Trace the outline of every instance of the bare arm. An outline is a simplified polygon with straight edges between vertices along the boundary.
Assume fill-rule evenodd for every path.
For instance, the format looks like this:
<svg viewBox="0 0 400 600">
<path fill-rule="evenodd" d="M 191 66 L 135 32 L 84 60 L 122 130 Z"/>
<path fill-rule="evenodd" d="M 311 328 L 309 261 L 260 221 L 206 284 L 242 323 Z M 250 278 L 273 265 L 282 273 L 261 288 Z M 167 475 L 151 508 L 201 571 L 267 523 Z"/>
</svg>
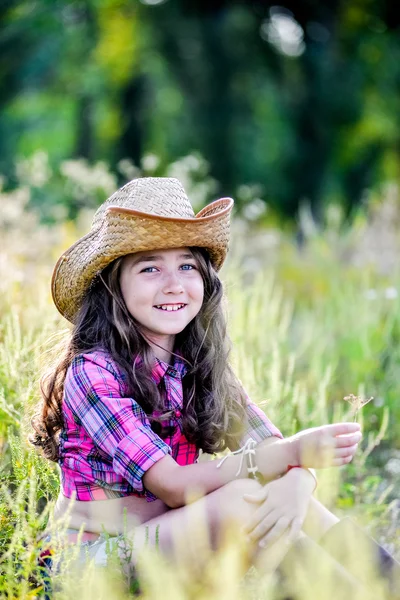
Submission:
<svg viewBox="0 0 400 600">
<path fill-rule="evenodd" d="M 256 463 L 263 477 L 267 480 L 274 479 L 287 472 L 289 466 L 299 465 L 316 468 L 330 466 L 338 466 L 348 463 L 352 458 L 360 440 L 359 425 L 355 423 L 339 423 L 306 430 L 286 439 L 271 437 L 258 444 L 256 451 Z M 237 474 L 242 460 L 241 455 L 232 455 L 217 469 L 218 460 L 183 466 L 178 465 L 170 456 L 165 456 L 151 467 L 142 478 L 145 487 L 172 508 L 183 506 L 186 502 L 191 491 L 196 490 L 206 495 L 235 479 L 247 477 L 247 464 L 243 460 L 241 472 Z"/>
<path fill-rule="evenodd" d="M 247 477 L 247 463 L 243 461 L 241 472 L 237 475 L 241 460 L 241 455 L 232 455 L 217 469 L 218 460 L 201 462 L 190 465 L 182 466 L 178 465 L 172 457 L 166 456 L 153 465 L 144 475 L 143 482 L 145 487 L 172 508 L 183 506 L 186 502 L 191 491 L 197 491 L 206 495 L 235 479 Z M 269 465 L 268 469 L 269 477 L 262 471 L 263 476 L 269 479 L 276 477 L 287 470 L 288 463 L 284 464 L 283 452 L 274 450 L 272 448 L 282 440 L 275 437 L 270 437 L 257 446 L 257 456 Z"/>
</svg>

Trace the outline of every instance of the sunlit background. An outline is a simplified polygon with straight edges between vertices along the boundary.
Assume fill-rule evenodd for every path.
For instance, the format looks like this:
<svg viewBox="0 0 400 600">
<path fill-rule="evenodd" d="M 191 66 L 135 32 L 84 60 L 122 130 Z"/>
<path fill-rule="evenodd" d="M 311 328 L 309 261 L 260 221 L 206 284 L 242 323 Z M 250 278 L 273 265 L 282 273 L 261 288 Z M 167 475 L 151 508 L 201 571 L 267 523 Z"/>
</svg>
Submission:
<svg viewBox="0 0 400 600">
<path fill-rule="evenodd" d="M 233 196 L 235 203 L 230 256 L 222 273 L 228 300 L 229 331 L 234 342 L 232 362 L 251 397 L 262 406 L 285 435 L 324 422 L 356 418 L 363 424 L 364 439 L 354 463 L 323 478 L 317 492 L 338 514 L 352 514 L 400 557 L 400 273 L 400 13 L 394 0 L 291 1 L 277 5 L 259 0 L 3 0 L 0 5 L 0 597 L 32 598 L 32 555 L 39 550 L 35 540 L 47 520 L 43 505 L 50 506 L 58 490 L 58 473 L 34 455 L 26 443 L 30 416 L 39 396 L 38 379 L 67 327 L 50 300 L 50 279 L 54 264 L 61 252 L 88 230 L 94 209 L 121 185 L 138 176 L 176 176 L 182 181 L 196 211 L 219 196 Z M 355 415 L 343 398 L 351 393 L 374 399 Z M 242 598 L 226 585 L 206 600 Z M 322 596 L 306 590 L 299 600 L 316 600 Z M 279 590 L 270 583 L 269 599 L 279 598 Z M 68 599 L 80 594 L 71 583 Z M 146 597 L 157 600 L 159 592 L 153 591 Z"/>
<path fill-rule="evenodd" d="M 206 168 L 213 181 L 204 196 L 233 195 L 241 208 L 256 198 L 262 200 L 251 213 L 254 217 L 267 208 L 286 217 L 294 217 L 301 203 L 309 203 L 317 217 L 327 203 L 339 203 L 348 211 L 363 200 L 366 191 L 399 178 L 400 52 L 399 18 L 395 1 L 355 0 L 348 2 L 287 2 L 279 6 L 260 0 L 145 0 L 63 1 L 37 0 L 7 1 L 0 8 L 0 103 L 0 171 L 6 178 L 5 185 L 13 188 L 24 175 L 15 167 L 15 159 L 31 157 L 40 151 L 46 153 L 46 167 L 65 177 L 69 165 L 60 168 L 61 161 L 79 158 L 90 162 L 105 161 L 120 183 L 136 174 L 133 164 L 155 174 L 166 174 L 171 162 L 196 152 L 208 163 L 193 161 L 186 166 L 203 180 Z M 72 198 L 59 180 L 47 193 L 33 194 L 31 201 L 46 219 L 54 215 L 61 204 L 73 217 L 81 202 Z M 114 185 L 99 175 L 98 187 L 108 192 Z M 47 172 L 37 173 L 37 186 Z"/>
</svg>

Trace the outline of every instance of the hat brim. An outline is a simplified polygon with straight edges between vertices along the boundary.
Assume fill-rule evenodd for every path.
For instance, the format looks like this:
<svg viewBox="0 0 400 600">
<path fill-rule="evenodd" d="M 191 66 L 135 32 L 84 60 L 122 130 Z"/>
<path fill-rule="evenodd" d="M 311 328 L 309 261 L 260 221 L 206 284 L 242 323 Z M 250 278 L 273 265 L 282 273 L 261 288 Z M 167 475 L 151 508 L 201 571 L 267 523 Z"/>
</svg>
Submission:
<svg viewBox="0 0 400 600">
<path fill-rule="evenodd" d="M 61 314 L 69 321 L 73 322 L 91 282 L 101 271 L 113 261 L 122 256 L 141 251 L 195 246 L 205 248 L 208 252 L 215 270 L 220 270 L 228 251 L 230 215 L 234 201 L 230 198 L 222 198 L 208 205 L 192 218 L 175 218 L 160 216 L 115 206 L 109 206 L 99 227 L 93 229 L 70 247 L 59 259 L 54 269 L 51 286 L 54 303 Z"/>
</svg>

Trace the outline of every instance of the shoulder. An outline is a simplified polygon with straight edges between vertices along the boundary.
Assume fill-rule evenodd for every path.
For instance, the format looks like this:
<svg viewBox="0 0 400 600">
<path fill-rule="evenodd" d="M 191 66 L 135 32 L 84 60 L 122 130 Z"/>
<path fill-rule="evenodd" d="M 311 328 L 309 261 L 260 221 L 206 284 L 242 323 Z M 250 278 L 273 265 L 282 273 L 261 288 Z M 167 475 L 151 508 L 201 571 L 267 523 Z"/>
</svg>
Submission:
<svg viewBox="0 0 400 600">
<path fill-rule="evenodd" d="M 91 352 L 79 354 L 73 358 L 66 375 L 65 385 L 66 391 L 71 387 L 76 389 L 78 387 L 81 391 L 96 387 L 106 388 L 121 392 L 124 385 L 124 377 L 116 361 L 105 351 L 97 350 Z"/>
<path fill-rule="evenodd" d="M 71 363 L 71 367 L 84 368 L 92 368 L 103 369 L 109 372 L 116 377 L 121 377 L 121 371 L 117 363 L 107 351 L 99 350 L 89 352 L 80 354 L 74 357 L 73 361 Z"/>
</svg>

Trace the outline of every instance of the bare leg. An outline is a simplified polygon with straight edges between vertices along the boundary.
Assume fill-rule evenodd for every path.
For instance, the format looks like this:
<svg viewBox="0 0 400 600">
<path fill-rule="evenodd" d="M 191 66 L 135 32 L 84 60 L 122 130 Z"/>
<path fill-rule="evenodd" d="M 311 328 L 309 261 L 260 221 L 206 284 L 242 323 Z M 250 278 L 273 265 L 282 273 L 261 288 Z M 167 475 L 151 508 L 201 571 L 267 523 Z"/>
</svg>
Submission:
<svg viewBox="0 0 400 600">
<path fill-rule="evenodd" d="M 241 528 L 250 518 L 253 513 L 258 507 L 243 500 L 243 494 L 257 492 L 261 487 L 255 480 L 241 479 L 233 481 L 190 505 L 171 510 L 141 525 L 134 530 L 135 549 L 139 551 L 144 545 L 157 546 L 164 555 L 171 556 L 179 551 L 178 546 L 182 545 L 186 557 L 193 552 L 195 556 L 199 555 L 197 545 L 211 549 L 217 549 L 221 543 L 223 535 L 229 525 L 237 530 L 240 537 Z M 312 497 L 310 501 L 309 510 L 303 528 L 304 534 L 318 542 L 325 533 L 334 525 L 339 522 L 338 518 L 317 500 Z M 252 547 L 248 544 L 252 559 L 259 549 Z M 276 553 L 277 547 L 274 543 L 272 553 Z M 244 542 L 243 534 L 241 538 Z"/>
<path fill-rule="evenodd" d="M 339 519 L 323 505 L 323 504 L 313 497 L 311 497 L 309 508 L 306 519 L 303 525 L 303 532 L 305 533 L 314 540 L 318 542 L 327 531 L 333 526 L 339 522 Z"/>
<path fill-rule="evenodd" d="M 170 555 L 174 553 L 175 546 L 181 541 L 187 555 L 188 547 L 188 541 L 193 542 L 202 538 L 201 544 L 208 544 L 210 549 L 218 548 L 223 534 L 229 524 L 239 531 L 257 508 L 257 505 L 251 504 L 243 500 L 243 494 L 257 492 L 261 487 L 256 481 L 247 479 L 238 479 L 228 484 L 187 506 L 171 510 L 138 526 L 134 531 L 135 549 L 139 550 L 146 544 L 153 546 L 157 545 L 163 554 Z M 303 532 L 317 542 L 332 526 L 339 522 L 338 518 L 317 500 L 311 497 L 308 513 L 303 528 Z"/>
<path fill-rule="evenodd" d="M 347 572 L 360 581 L 370 590 L 377 586 L 390 590 L 389 597 L 400 598 L 400 565 L 395 558 L 391 555 L 352 520 L 348 517 L 340 520 L 316 499 L 312 498 L 303 531 L 311 538 L 322 545 L 317 547 L 322 551 L 328 552 L 330 556 L 341 564 L 345 566 Z"/>
<path fill-rule="evenodd" d="M 188 506 L 172 510 L 137 527 L 134 531 L 134 547 L 138 552 L 147 543 L 154 548 L 157 539 L 159 551 L 173 562 L 179 562 L 180 566 L 202 570 L 210 557 L 210 551 L 219 548 L 223 542 L 226 529 L 230 527 L 235 536 L 235 542 L 243 548 L 242 560 L 235 567 L 242 570 L 240 576 L 244 575 L 251 564 L 255 564 L 259 572 L 266 574 L 274 571 L 281 565 L 284 573 L 292 580 L 311 581 L 310 573 L 315 573 L 316 568 L 327 574 L 336 584 L 331 586 L 335 593 L 325 598 L 337 598 L 338 586 L 347 592 L 340 597 L 354 597 L 359 585 L 342 567 L 304 533 L 290 551 L 283 539 L 262 550 L 256 545 L 250 546 L 241 530 L 258 506 L 247 502 L 243 498 L 243 494 L 257 492 L 261 486 L 253 480 L 242 479 L 231 482 Z M 316 501 L 311 504 L 310 522 L 315 525 L 314 521 L 318 522 L 318 533 L 320 535 L 338 520 L 322 505 Z"/>
<path fill-rule="evenodd" d="M 157 545 L 162 554 L 173 559 L 193 561 L 198 561 L 203 550 L 216 550 L 223 541 L 224 535 L 228 527 L 233 527 L 237 535 L 243 542 L 245 537 L 240 528 L 247 522 L 257 507 L 245 501 L 242 496 L 247 493 L 254 494 L 262 487 L 256 481 L 249 479 L 240 479 L 231 482 L 206 496 L 186 506 L 171 510 L 139 526 L 132 532 L 135 550 L 140 551 L 146 544 L 151 547 Z"/>
</svg>

